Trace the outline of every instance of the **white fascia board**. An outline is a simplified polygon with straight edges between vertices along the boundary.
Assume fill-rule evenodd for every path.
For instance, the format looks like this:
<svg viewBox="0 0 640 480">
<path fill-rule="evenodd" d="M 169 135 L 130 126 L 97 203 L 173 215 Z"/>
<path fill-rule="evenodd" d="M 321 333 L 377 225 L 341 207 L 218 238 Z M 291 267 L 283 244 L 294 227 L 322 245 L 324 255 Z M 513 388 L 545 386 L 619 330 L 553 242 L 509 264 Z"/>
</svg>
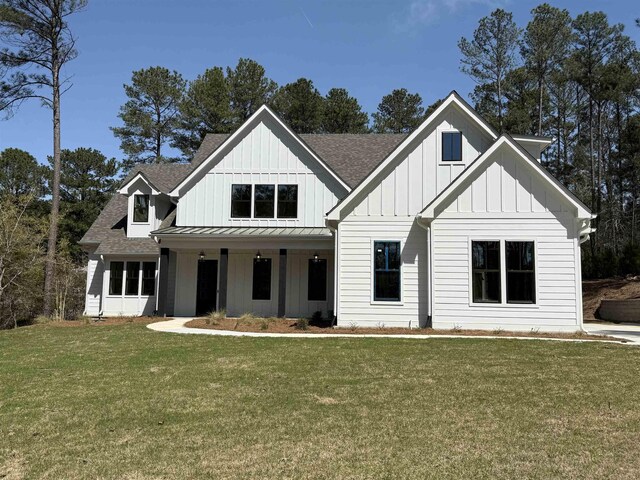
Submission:
<svg viewBox="0 0 640 480">
<path fill-rule="evenodd" d="M 274 120 L 316 161 L 348 192 L 351 188 L 314 152 L 266 105 L 263 105 L 250 117 L 213 152 L 179 183 L 169 194 L 170 197 L 180 197 L 182 189 L 191 182 L 193 178 L 199 176 L 202 172 L 208 168 L 212 161 L 224 151 L 226 146 L 232 144 L 235 140 L 254 127 L 264 116 L 268 116 Z"/>
<path fill-rule="evenodd" d="M 327 214 L 327 220 L 333 220 L 340 221 L 341 213 L 344 208 L 349 206 L 350 202 L 359 194 L 392 162 L 402 153 L 404 149 L 419 137 L 426 130 L 431 126 L 436 118 L 447 108 L 452 104 L 461 110 L 474 120 L 477 125 L 494 141 L 498 138 L 496 133 L 474 110 L 470 109 L 455 91 L 449 94 L 438 108 L 428 117 L 424 120 L 422 124 L 393 150 L 374 170 L 341 201 L 332 208 Z"/>
<path fill-rule="evenodd" d="M 138 172 L 135 176 L 118 190 L 118 193 L 129 196 L 129 191 L 132 185 L 139 180 L 141 180 L 150 188 L 153 195 L 158 195 L 161 193 L 146 177 L 142 172 Z"/>
<path fill-rule="evenodd" d="M 591 219 L 593 214 L 579 201 L 554 177 L 550 174 L 529 154 L 525 151 L 512 139 L 509 136 L 503 135 L 482 155 L 465 170 L 437 197 L 416 217 L 431 221 L 435 218 L 435 210 L 445 202 L 451 200 L 453 196 L 457 195 L 461 185 L 478 170 L 483 168 L 485 164 L 494 152 L 502 145 L 507 145 L 548 183 L 552 188 L 577 209 L 577 218 L 582 219 Z"/>
<path fill-rule="evenodd" d="M 512 134 L 511 136 L 514 140 L 520 144 L 535 144 L 540 145 L 540 152 L 544 151 L 555 139 L 552 137 L 525 136 Z"/>
</svg>

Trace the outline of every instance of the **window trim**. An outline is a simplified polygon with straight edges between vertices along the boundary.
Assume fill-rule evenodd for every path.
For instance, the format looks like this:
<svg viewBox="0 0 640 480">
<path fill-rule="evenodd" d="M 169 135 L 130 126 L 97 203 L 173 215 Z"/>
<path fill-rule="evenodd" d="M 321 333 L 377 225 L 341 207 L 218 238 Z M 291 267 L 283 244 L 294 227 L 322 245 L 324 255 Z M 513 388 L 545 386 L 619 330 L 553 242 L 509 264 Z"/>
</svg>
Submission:
<svg viewBox="0 0 640 480">
<path fill-rule="evenodd" d="M 229 218 L 232 220 L 244 220 L 253 219 L 254 209 L 253 203 L 254 195 L 254 184 L 250 183 L 230 183 L 229 197 L 230 201 L 229 206 Z M 249 203 L 250 211 L 248 217 L 239 217 L 233 216 L 233 191 L 235 186 L 245 186 L 250 185 L 250 194 Z"/>
<path fill-rule="evenodd" d="M 301 196 L 301 188 L 300 183 L 284 182 L 253 182 L 251 183 L 231 183 L 228 196 L 230 202 L 229 204 L 228 217 L 230 222 L 234 222 L 251 220 L 262 221 L 279 221 L 289 223 L 300 221 L 300 211 L 299 204 Z M 274 186 L 274 215 L 271 217 L 255 217 L 255 189 L 256 185 L 265 185 Z M 248 217 L 233 217 L 231 213 L 232 209 L 232 201 L 231 196 L 235 185 L 251 185 L 250 216 Z M 287 186 L 297 186 L 296 217 L 278 217 L 278 188 L 280 185 Z"/>
<path fill-rule="evenodd" d="M 437 145 L 437 156 L 438 164 L 443 165 L 461 165 L 465 164 L 464 151 L 464 141 L 465 137 L 464 133 L 462 129 L 450 128 L 443 128 L 441 129 L 437 129 L 436 141 Z M 461 136 L 461 160 L 443 160 L 443 143 L 442 138 L 444 133 L 459 133 Z"/>
<path fill-rule="evenodd" d="M 468 271 L 468 305 L 473 308 L 477 308 L 523 309 L 540 309 L 539 282 L 539 269 L 538 242 L 537 238 L 524 236 L 520 237 L 509 237 L 501 238 L 480 236 L 478 237 L 467 237 Z M 534 242 L 534 261 L 536 267 L 534 271 L 535 293 L 536 303 L 507 303 L 506 296 L 506 242 Z M 489 241 L 500 242 L 500 257 L 501 299 L 501 303 L 479 303 L 473 302 L 473 291 L 472 258 L 471 251 L 473 241 Z"/>
<path fill-rule="evenodd" d="M 370 238 L 370 249 L 369 251 L 371 256 L 370 261 L 370 305 L 379 305 L 400 306 L 404 305 L 404 290 L 403 286 L 404 270 L 404 265 L 402 252 L 403 252 L 406 239 L 402 238 L 393 238 L 384 237 L 380 238 Z M 375 300 L 375 259 L 374 250 L 376 242 L 395 242 L 400 244 L 400 300 Z"/>
<path fill-rule="evenodd" d="M 504 297 L 504 292 L 503 285 L 504 287 L 503 243 L 499 240 L 479 239 L 473 238 L 470 242 L 470 248 L 469 252 L 470 262 L 470 267 L 469 271 L 470 279 L 470 294 L 471 302 L 475 305 L 499 305 L 503 303 Z M 497 301 L 481 301 L 477 302 L 473 301 L 473 242 L 479 243 L 480 242 L 487 242 L 498 243 L 499 255 L 499 271 L 498 271 L 500 279 L 500 299 Z"/>
<path fill-rule="evenodd" d="M 132 224 L 137 225 L 149 225 L 151 216 L 151 201 L 152 195 L 144 192 L 137 191 L 132 195 L 131 220 Z M 147 219 L 144 221 L 135 221 L 136 198 L 141 196 L 147 197 Z"/>
<path fill-rule="evenodd" d="M 511 305 L 537 305 L 538 299 L 538 280 L 537 276 L 538 268 L 538 260 L 537 255 L 536 242 L 532 240 L 517 240 L 505 239 L 504 243 L 505 243 L 505 297 L 504 302 Z M 508 287 L 507 280 L 508 282 L 507 256 L 506 242 L 517 243 L 533 243 L 533 252 L 534 256 L 533 261 L 533 273 L 534 289 L 533 287 L 534 302 L 529 302 L 509 301 L 508 296 Z"/>
</svg>

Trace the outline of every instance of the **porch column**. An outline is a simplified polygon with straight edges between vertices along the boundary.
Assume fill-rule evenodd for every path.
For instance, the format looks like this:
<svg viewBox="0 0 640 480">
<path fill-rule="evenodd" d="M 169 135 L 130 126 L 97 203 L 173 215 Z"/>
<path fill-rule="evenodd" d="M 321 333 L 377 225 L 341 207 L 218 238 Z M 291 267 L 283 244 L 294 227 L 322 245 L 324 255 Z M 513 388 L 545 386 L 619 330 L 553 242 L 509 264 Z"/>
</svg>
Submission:
<svg viewBox="0 0 640 480">
<path fill-rule="evenodd" d="M 220 251 L 219 280 L 219 294 L 217 310 L 226 310 L 227 304 L 227 288 L 228 266 L 228 248 L 221 248 Z"/>
<path fill-rule="evenodd" d="M 287 261 L 287 249 L 280 249 L 279 268 L 279 278 L 278 301 L 278 317 L 284 317 L 286 310 L 286 283 Z"/>
<path fill-rule="evenodd" d="M 169 254 L 170 250 L 167 248 L 160 248 L 159 275 L 157 297 L 158 301 L 157 306 L 157 314 L 160 316 L 165 316 L 167 312 L 166 311 L 168 284 Z"/>
</svg>

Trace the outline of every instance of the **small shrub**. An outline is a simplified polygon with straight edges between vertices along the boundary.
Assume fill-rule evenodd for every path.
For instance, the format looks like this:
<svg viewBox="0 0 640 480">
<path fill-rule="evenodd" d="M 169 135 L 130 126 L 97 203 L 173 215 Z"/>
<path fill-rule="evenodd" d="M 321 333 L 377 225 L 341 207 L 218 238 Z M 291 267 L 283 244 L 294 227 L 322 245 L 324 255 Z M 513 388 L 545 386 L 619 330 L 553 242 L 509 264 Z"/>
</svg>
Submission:
<svg viewBox="0 0 640 480">
<path fill-rule="evenodd" d="M 376 325 L 377 328 L 381 330 L 383 330 L 385 328 L 385 324 L 382 322 L 378 322 Z"/>
<path fill-rule="evenodd" d="M 81 323 L 85 325 L 89 325 L 91 322 L 91 317 L 85 315 L 81 315 L 77 317 L 77 320 L 81 322 Z"/>
<path fill-rule="evenodd" d="M 205 323 L 208 325 L 212 325 L 216 326 L 220 324 L 220 321 L 226 318 L 226 311 L 224 310 L 218 310 L 214 311 L 211 311 L 205 318 Z"/>
<path fill-rule="evenodd" d="M 452 329 L 453 332 L 457 333 L 461 331 L 462 329 L 460 325 L 456 324 L 455 324 Z"/>
<path fill-rule="evenodd" d="M 494 328 L 493 333 L 494 335 L 498 335 L 502 334 L 504 330 L 500 327 L 499 327 L 495 329 Z"/>
<path fill-rule="evenodd" d="M 321 311 L 316 311 L 312 314 L 311 321 L 315 323 L 319 323 L 323 320 L 322 313 Z"/>
<path fill-rule="evenodd" d="M 299 318 L 296 323 L 295 328 L 299 330 L 307 330 L 309 326 L 309 320 L 305 318 Z"/>
<path fill-rule="evenodd" d="M 249 323 L 250 323 L 255 320 L 255 316 L 251 313 L 249 312 L 247 312 L 243 314 L 239 319 L 240 322 Z"/>
<path fill-rule="evenodd" d="M 269 326 L 269 320 L 267 319 L 262 319 L 260 323 L 260 329 L 263 330 L 268 330 Z"/>
<path fill-rule="evenodd" d="M 355 322 L 350 322 L 349 327 L 352 330 L 356 330 L 358 327 L 357 323 Z"/>
</svg>

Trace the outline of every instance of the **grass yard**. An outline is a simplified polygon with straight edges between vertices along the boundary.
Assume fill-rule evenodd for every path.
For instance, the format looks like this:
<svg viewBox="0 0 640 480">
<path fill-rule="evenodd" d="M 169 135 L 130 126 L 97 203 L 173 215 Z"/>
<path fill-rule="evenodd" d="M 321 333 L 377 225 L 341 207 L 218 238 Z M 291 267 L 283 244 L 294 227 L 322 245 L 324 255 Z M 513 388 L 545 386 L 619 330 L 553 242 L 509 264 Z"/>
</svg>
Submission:
<svg viewBox="0 0 640 480">
<path fill-rule="evenodd" d="M 640 348 L 609 344 L 467 339 L 402 340 L 380 339 L 263 339 L 173 335 L 149 331 L 140 323 L 69 328 L 35 326 L 0 333 L 0 479 L 44 478 L 53 479 L 100 478 L 154 479 L 201 478 L 634 478 L 640 477 Z"/>
</svg>

